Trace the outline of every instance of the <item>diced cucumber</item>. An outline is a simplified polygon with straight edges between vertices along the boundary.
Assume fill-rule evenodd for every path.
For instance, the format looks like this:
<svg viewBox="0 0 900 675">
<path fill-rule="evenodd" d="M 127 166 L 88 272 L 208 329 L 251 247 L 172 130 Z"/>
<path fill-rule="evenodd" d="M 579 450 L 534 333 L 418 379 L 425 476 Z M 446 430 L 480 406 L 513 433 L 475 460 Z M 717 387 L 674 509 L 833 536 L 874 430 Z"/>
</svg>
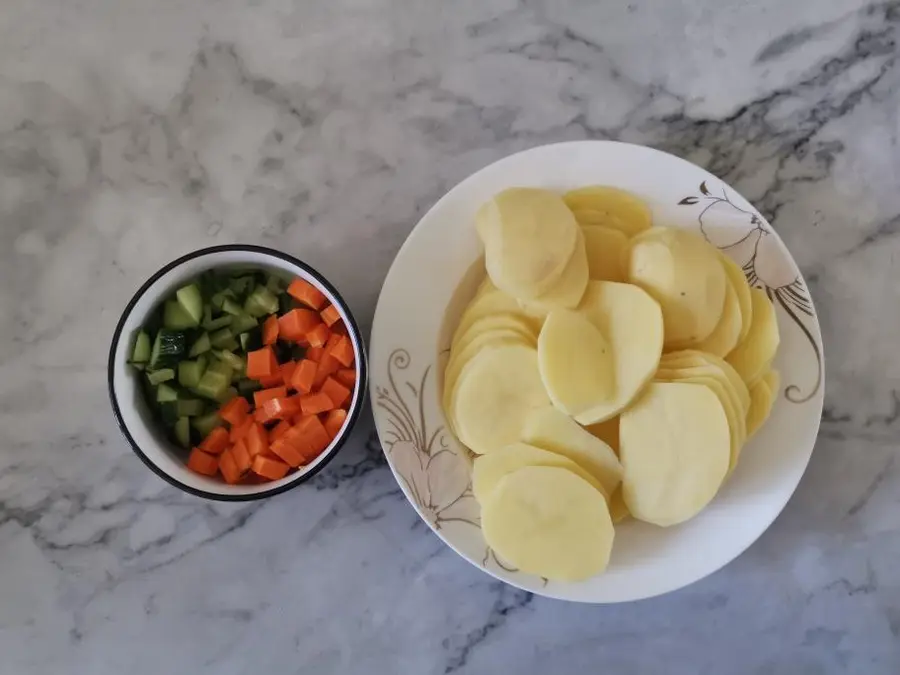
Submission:
<svg viewBox="0 0 900 675">
<path fill-rule="evenodd" d="M 188 315 L 194 320 L 194 325 L 198 325 L 203 317 L 203 301 L 201 291 L 199 285 L 195 283 L 191 283 L 181 288 L 176 291 L 176 297 L 177 301 Z"/>
<path fill-rule="evenodd" d="M 242 357 L 226 350 L 220 350 L 214 353 L 223 362 L 229 365 L 235 371 L 243 372 L 246 366 L 245 361 Z"/>
<path fill-rule="evenodd" d="M 299 306 L 296 300 L 295 300 L 290 296 L 285 293 L 283 293 L 278 296 L 279 306 L 279 314 L 284 314 Z"/>
<path fill-rule="evenodd" d="M 191 348 L 189 356 L 192 358 L 196 357 L 207 352 L 211 349 L 211 344 L 209 334 L 205 332 L 196 339 Z"/>
<path fill-rule="evenodd" d="M 252 316 L 259 317 L 277 312 L 279 307 L 278 297 L 268 289 L 262 286 L 255 288 L 244 303 L 244 310 Z"/>
<path fill-rule="evenodd" d="M 239 337 L 242 350 L 246 352 L 253 351 L 262 348 L 262 336 L 261 329 L 257 326 L 249 331 L 241 333 Z"/>
<path fill-rule="evenodd" d="M 199 319 L 195 320 L 179 302 L 175 300 L 165 301 L 163 313 L 163 323 L 166 328 L 179 330 L 199 326 Z"/>
<path fill-rule="evenodd" d="M 184 332 L 171 330 L 163 328 L 157 332 L 151 351 L 149 366 L 156 369 L 165 367 L 176 364 L 184 356 L 186 349 L 186 336 Z"/>
<path fill-rule="evenodd" d="M 273 274 L 267 274 L 265 287 L 273 293 L 278 294 L 285 291 L 287 284 L 283 279 Z"/>
<path fill-rule="evenodd" d="M 237 316 L 244 313 L 241 307 L 235 300 L 229 298 L 225 298 L 222 305 L 222 311 L 233 316 Z"/>
<path fill-rule="evenodd" d="M 209 371 L 220 374 L 230 380 L 232 377 L 234 370 L 229 363 L 217 359 L 210 362 L 207 369 Z"/>
<path fill-rule="evenodd" d="M 174 426 L 174 434 L 177 441 L 180 446 L 186 449 L 191 448 L 190 429 L 190 419 L 186 416 L 180 416 L 177 420 Z"/>
<path fill-rule="evenodd" d="M 175 371 L 170 368 L 166 368 L 147 373 L 147 377 L 150 384 L 157 385 L 175 378 Z"/>
<path fill-rule="evenodd" d="M 151 350 L 151 342 L 148 333 L 142 330 L 136 335 L 130 363 L 135 364 L 145 364 L 150 360 Z"/>
<path fill-rule="evenodd" d="M 219 400 L 230 386 L 231 380 L 231 371 L 225 372 L 220 372 L 215 370 L 212 364 L 202 376 L 200 381 L 197 386 L 193 389 L 196 393 L 206 398 L 214 400 Z"/>
<path fill-rule="evenodd" d="M 177 401 L 178 397 L 178 391 L 173 387 L 166 384 L 159 384 L 156 390 L 156 400 L 158 403 L 171 402 Z"/>
<path fill-rule="evenodd" d="M 193 417 L 202 415 L 205 409 L 205 405 L 202 400 L 194 399 L 181 399 L 177 401 L 177 412 L 180 417 Z"/>
<path fill-rule="evenodd" d="M 195 360 L 181 361 L 178 366 L 178 381 L 181 386 L 189 388 L 197 386 L 207 366 L 207 359 L 202 355 Z"/>
<path fill-rule="evenodd" d="M 166 401 L 158 404 L 159 413 L 164 425 L 168 427 L 173 427 L 178 418 L 177 405 L 177 401 Z"/>
<path fill-rule="evenodd" d="M 216 411 L 197 417 L 191 418 L 191 424 L 201 437 L 205 438 L 213 429 L 223 425 L 223 421 Z"/>
<path fill-rule="evenodd" d="M 233 340 L 233 334 L 229 328 L 223 328 L 211 334 L 210 339 L 211 345 L 216 348 L 225 348 L 228 343 Z"/>
<path fill-rule="evenodd" d="M 207 331 L 215 331 L 228 326 L 232 323 L 233 317 L 227 314 L 211 320 L 202 324 L 202 328 Z"/>
<path fill-rule="evenodd" d="M 250 293 L 255 285 L 255 281 L 253 275 L 245 275 L 233 278 L 229 282 L 229 288 L 238 295 L 244 295 Z"/>
<path fill-rule="evenodd" d="M 240 315 L 234 316 L 231 324 L 230 329 L 234 335 L 250 330 L 258 325 L 258 320 L 242 311 Z"/>
<path fill-rule="evenodd" d="M 222 309 L 225 300 L 229 298 L 236 299 L 235 293 L 229 288 L 226 288 L 214 294 L 211 299 L 212 305 L 218 309 Z"/>
</svg>

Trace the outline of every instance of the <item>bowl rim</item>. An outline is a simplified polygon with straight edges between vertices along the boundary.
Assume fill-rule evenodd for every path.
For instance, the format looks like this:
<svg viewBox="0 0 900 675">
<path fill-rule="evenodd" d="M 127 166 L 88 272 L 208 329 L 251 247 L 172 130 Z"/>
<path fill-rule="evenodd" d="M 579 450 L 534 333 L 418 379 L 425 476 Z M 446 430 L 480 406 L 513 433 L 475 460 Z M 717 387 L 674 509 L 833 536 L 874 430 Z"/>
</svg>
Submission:
<svg viewBox="0 0 900 675">
<path fill-rule="evenodd" d="M 151 471 L 171 485 L 191 495 L 216 501 L 231 502 L 253 501 L 275 496 L 301 485 L 321 471 L 338 453 L 345 443 L 357 421 L 368 397 L 363 394 L 367 391 L 367 354 L 362 334 L 346 301 L 333 285 L 317 270 L 310 265 L 290 255 L 268 247 L 250 244 L 225 244 L 201 248 L 181 256 L 161 267 L 140 286 L 123 309 L 112 336 L 107 364 L 107 381 L 108 393 L 116 424 L 134 452 Z M 348 329 L 354 336 L 359 346 L 360 357 L 357 366 L 357 376 L 359 387 L 358 403 L 352 411 L 329 455 L 313 469 L 294 480 L 278 487 L 247 494 L 225 494 L 196 488 L 181 482 L 162 469 L 145 454 L 131 434 L 122 416 L 114 384 L 114 371 L 116 363 L 116 352 L 121 340 L 124 326 L 134 307 L 150 288 L 165 274 L 187 262 L 208 255 L 223 252 L 248 252 L 277 258 L 300 268 L 330 292 L 340 305 L 347 319 Z"/>
</svg>

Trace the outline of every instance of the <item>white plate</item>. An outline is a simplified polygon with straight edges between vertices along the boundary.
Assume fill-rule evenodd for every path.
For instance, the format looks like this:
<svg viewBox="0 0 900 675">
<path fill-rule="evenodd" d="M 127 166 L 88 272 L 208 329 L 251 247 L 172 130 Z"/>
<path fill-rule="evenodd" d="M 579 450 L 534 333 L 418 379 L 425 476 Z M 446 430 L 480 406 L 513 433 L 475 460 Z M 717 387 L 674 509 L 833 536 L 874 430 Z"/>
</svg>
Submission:
<svg viewBox="0 0 900 675">
<path fill-rule="evenodd" d="M 507 157 L 472 175 L 447 193 L 419 222 L 396 257 L 382 289 L 374 321 L 370 354 L 371 393 L 377 429 L 390 465 L 407 498 L 436 534 L 465 559 L 501 580 L 538 594 L 576 601 L 602 603 L 628 601 L 669 592 L 703 578 L 733 560 L 766 530 L 789 500 L 807 466 L 817 434 L 823 402 L 822 346 L 818 323 L 806 285 L 793 259 L 775 232 L 747 201 L 716 177 L 686 161 L 646 147 L 604 141 L 581 141 L 539 147 Z M 533 186 L 562 191 L 590 184 L 608 184 L 632 191 L 651 206 L 655 223 L 698 230 L 743 266 L 750 283 L 767 289 L 776 305 L 782 339 L 775 365 L 781 373 L 782 385 L 770 419 L 744 450 L 735 473 L 710 506 L 687 524 L 665 529 L 631 521 L 618 527 L 611 564 L 605 573 L 580 583 L 552 582 L 508 568 L 498 560 L 483 539 L 479 521 L 479 507 L 471 492 L 469 459 L 448 428 L 441 406 L 442 372 L 453 326 L 484 274 L 481 247 L 472 222 L 477 207 L 500 190 L 514 186 Z"/>
</svg>

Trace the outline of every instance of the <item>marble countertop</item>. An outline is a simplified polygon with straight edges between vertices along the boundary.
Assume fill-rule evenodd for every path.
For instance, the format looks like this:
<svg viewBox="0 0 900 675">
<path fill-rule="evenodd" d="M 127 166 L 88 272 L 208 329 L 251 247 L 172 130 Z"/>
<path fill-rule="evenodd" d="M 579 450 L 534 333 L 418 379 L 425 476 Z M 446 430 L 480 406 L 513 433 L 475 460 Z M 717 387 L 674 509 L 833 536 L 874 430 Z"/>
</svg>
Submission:
<svg viewBox="0 0 900 675">
<path fill-rule="evenodd" d="M 0 380 L 0 674 L 143 674 L 575 672 L 580 666 L 617 674 L 895 674 L 900 671 L 900 361 L 897 357 L 900 236 L 900 3 L 856 0 L 625 2 L 507 0 L 409 1 L 173 0 L 6 0 L 0 4 Z M 810 467 L 793 499 L 771 529 L 739 559 L 702 582 L 664 597 L 622 606 L 582 606 L 537 598 L 497 582 L 454 555 L 418 520 L 388 471 L 368 415 L 342 454 L 309 485 L 263 503 L 219 505 L 183 495 L 154 476 L 134 457 L 114 426 L 106 395 L 106 354 L 115 320 L 137 286 L 162 264 L 198 246 L 239 241 L 278 247 L 310 261 L 335 281 L 367 329 L 381 282 L 400 244 L 423 212 L 452 184 L 498 157 L 541 143 L 582 138 L 613 138 L 653 145 L 693 160 L 729 181 L 769 216 L 799 260 L 820 312 L 827 356 L 827 397 L 822 430 Z"/>
</svg>

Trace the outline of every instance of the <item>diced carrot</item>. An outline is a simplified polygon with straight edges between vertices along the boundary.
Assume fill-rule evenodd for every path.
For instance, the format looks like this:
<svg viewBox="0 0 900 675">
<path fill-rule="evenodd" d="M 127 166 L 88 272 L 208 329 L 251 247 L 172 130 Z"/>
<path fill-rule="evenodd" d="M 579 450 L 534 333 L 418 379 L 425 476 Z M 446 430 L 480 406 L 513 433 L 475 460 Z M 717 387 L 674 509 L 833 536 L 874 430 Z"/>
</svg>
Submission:
<svg viewBox="0 0 900 675">
<path fill-rule="evenodd" d="M 307 332 L 313 328 L 319 323 L 319 317 L 316 312 L 308 309 L 296 308 L 278 318 L 279 328 L 279 336 L 285 340 L 296 341 L 304 338 Z"/>
<path fill-rule="evenodd" d="M 306 394 L 312 392 L 313 383 L 317 369 L 317 363 L 308 359 L 303 359 L 297 365 L 294 371 L 291 381 L 291 386 L 299 392 Z"/>
<path fill-rule="evenodd" d="M 283 420 L 292 416 L 297 410 L 297 402 L 289 397 L 281 397 L 266 400 L 261 409 L 264 414 L 264 422 L 268 422 L 276 420 Z"/>
<path fill-rule="evenodd" d="M 320 316 L 327 326 L 331 327 L 331 326 L 342 318 L 337 308 L 332 305 L 328 305 L 320 312 Z"/>
<path fill-rule="evenodd" d="M 349 335 L 345 324 L 343 320 L 342 320 L 335 323 L 331 328 L 332 332 L 341 335 Z"/>
<path fill-rule="evenodd" d="M 218 472 L 218 458 L 215 456 L 202 451 L 200 448 L 196 447 L 192 449 L 187 462 L 187 467 L 191 470 L 202 475 L 213 476 Z"/>
<path fill-rule="evenodd" d="M 332 377 L 328 377 L 322 385 L 320 391 L 328 396 L 336 408 L 340 407 L 349 399 L 351 392 L 349 389 Z"/>
<path fill-rule="evenodd" d="M 229 432 L 223 427 L 217 427 L 210 432 L 203 440 L 199 446 L 200 450 L 215 455 L 222 453 L 229 446 Z"/>
<path fill-rule="evenodd" d="M 282 386 L 259 390 L 254 393 L 254 402 L 257 409 L 261 408 L 266 401 L 276 398 L 283 398 L 287 396 L 287 388 Z"/>
<path fill-rule="evenodd" d="M 311 284 L 303 279 L 297 278 L 288 286 L 287 293 L 300 302 L 316 310 L 320 309 L 326 300 L 324 294 Z"/>
<path fill-rule="evenodd" d="M 352 343 L 347 336 L 341 336 L 339 343 L 329 349 L 328 353 L 339 361 L 343 366 L 348 367 L 352 365 L 355 357 Z"/>
<path fill-rule="evenodd" d="M 326 355 L 325 349 L 320 347 L 311 347 L 306 350 L 305 358 L 315 362 L 319 362 L 324 355 Z"/>
<path fill-rule="evenodd" d="M 294 372 L 297 366 L 297 361 L 288 361 L 280 365 L 280 372 L 284 385 L 291 388 L 291 380 Z"/>
<path fill-rule="evenodd" d="M 246 376 L 251 379 L 257 379 L 271 377 L 278 372 L 278 363 L 273 350 L 271 346 L 265 346 L 258 350 L 252 351 L 247 354 L 247 359 Z"/>
<path fill-rule="evenodd" d="M 299 424 L 295 426 L 303 435 L 306 446 L 306 455 L 307 461 L 311 461 L 323 451 L 331 442 L 331 438 L 318 416 L 314 415 L 310 415 L 302 420 Z"/>
<path fill-rule="evenodd" d="M 272 345 L 277 342 L 279 331 L 278 317 L 274 314 L 267 317 L 263 324 L 262 331 L 262 341 L 264 345 Z"/>
<path fill-rule="evenodd" d="M 269 445 L 268 431 L 259 423 L 254 423 L 244 439 L 248 450 L 251 456 L 254 457 L 265 452 Z"/>
<path fill-rule="evenodd" d="M 244 398 L 240 396 L 236 396 L 223 405 L 219 411 L 219 416 L 233 426 L 237 426 L 243 423 L 247 416 L 250 409 L 249 402 Z"/>
<path fill-rule="evenodd" d="M 329 435 L 332 439 L 336 437 L 342 428 L 347 418 L 347 411 L 340 409 L 336 409 L 329 412 L 324 422 L 324 426 Z"/>
<path fill-rule="evenodd" d="M 315 393 L 311 394 L 303 395 L 300 400 L 300 409 L 304 415 L 316 415 L 322 412 L 326 412 L 336 407 L 329 396 L 324 393 Z"/>
<path fill-rule="evenodd" d="M 277 459 L 273 459 L 260 454 L 254 457 L 251 467 L 254 473 L 272 480 L 277 480 L 285 476 L 290 468 L 287 464 Z"/>
<path fill-rule="evenodd" d="M 257 380 L 264 389 L 272 388 L 284 384 L 282 374 L 280 368 L 277 373 L 271 377 L 261 378 Z"/>
<path fill-rule="evenodd" d="M 273 442 L 270 446 L 271 452 L 280 458 L 290 466 L 297 467 L 304 463 L 304 454 L 293 445 L 289 441 L 286 436 Z"/>
<path fill-rule="evenodd" d="M 254 418 L 248 414 L 240 424 L 232 427 L 229 436 L 229 440 L 231 443 L 235 443 L 244 437 L 254 423 Z"/>
<path fill-rule="evenodd" d="M 330 353 L 332 349 L 338 345 L 342 339 L 341 335 L 336 333 L 332 333 L 328 338 L 325 345 L 324 345 L 326 353 Z"/>
<path fill-rule="evenodd" d="M 306 337 L 311 347 L 324 347 L 329 338 L 330 332 L 327 326 L 323 323 L 318 323 L 311 331 L 307 332 Z"/>
<path fill-rule="evenodd" d="M 291 423 L 286 420 L 282 420 L 279 424 L 274 427 L 269 433 L 270 443 L 275 441 L 284 436 L 291 427 Z"/>
<path fill-rule="evenodd" d="M 317 369 L 313 384 L 314 389 L 320 387 L 329 376 L 335 373 L 339 370 L 341 364 L 338 360 L 328 354 L 324 354 L 317 365 Z"/>
<path fill-rule="evenodd" d="M 245 442 L 241 440 L 232 447 L 230 451 L 241 474 L 243 474 L 249 470 L 252 462 L 252 458 Z"/>
<path fill-rule="evenodd" d="M 219 457 L 219 470 L 222 474 L 226 482 L 232 484 L 239 482 L 242 473 L 238 468 L 234 457 L 231 451 L 229 449 Z"/>
<path fill-rule="evenodd" d="M 352 368 L 340 369 L 334 374 L 335 379 L 351 389 L 355 386 L 356 378 L 356 370 Z"/>
</svg>

